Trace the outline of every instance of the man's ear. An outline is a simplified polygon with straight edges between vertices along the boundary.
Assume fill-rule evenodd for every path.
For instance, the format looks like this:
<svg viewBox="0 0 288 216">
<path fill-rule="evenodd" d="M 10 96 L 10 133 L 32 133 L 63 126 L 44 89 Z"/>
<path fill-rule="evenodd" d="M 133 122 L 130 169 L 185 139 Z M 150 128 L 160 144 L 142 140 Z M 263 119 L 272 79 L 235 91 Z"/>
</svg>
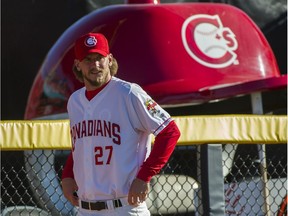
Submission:
<svg viewBox="0 0 288 216">
<path fill-rule="evenodd" d="M 74 60 L 74 65 L 79 72 L 80 70 L 79 64 L 81 62 L 77 59 Z"/>
<path fill-rule="evenodd" d="M 113 58 L 113 56 L 111 52 L 109 55 L 109 66 L 112 66 Z"/>
</svg>

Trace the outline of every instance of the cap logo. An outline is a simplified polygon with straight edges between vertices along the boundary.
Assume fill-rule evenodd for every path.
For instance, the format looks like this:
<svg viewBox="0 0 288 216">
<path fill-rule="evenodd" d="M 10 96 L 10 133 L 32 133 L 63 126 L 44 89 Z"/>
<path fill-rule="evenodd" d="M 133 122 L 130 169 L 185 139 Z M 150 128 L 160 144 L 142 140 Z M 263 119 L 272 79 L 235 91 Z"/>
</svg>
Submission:
<svg viewBox="0 0 288 216">
<path fill-rule="evenodd" d="M 86 37 L 85 44 L 87 47 L 91 47 L 96 46 L 97 42 L 97 39 L 93 36 L 89 36 L 87 39 Z"/>
<path fill-rule="evenodd" d="M 230 28 L 224 27 L 221 20 L 218 15 L 197 14 L 192 16 L 185 20 L 182 27 L 182 41 L 185 48 L 188 53 L 194 60 L 203 65 L 207 67 L 214 68 L 224 68 L 229 66 L 233 64 L 235 65 L 239 64 L 237 57 L 236 51 L 238 47 L 238 42 L 235 35 Z"/>
</svg>

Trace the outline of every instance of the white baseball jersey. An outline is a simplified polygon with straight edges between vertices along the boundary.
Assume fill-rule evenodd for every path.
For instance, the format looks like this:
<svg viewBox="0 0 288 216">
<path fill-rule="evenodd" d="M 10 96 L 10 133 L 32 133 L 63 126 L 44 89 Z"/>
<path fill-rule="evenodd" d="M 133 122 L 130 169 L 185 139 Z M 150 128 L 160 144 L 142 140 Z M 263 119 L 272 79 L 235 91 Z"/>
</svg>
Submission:
<svg viewBox="0 0 288 216">
<path fill-rule="evenodd" d="M 78 195 L 80 199 L 92 201 L 118 198 L 127 196 L 132 182 L 136 176 L 143 162 L 150 153 L 151 142 L 149 134 L 154 134 L 155 136 L 169 124 L 172 120 L 169 114 L 156 103 L 151 98 L 142 88 L 135 84 L 127 82 L 113 76 L 111 81 L 93 98 L 89 101 L 85 95 L 86 88 L 84 87 L 78 90 L 72 94 L 68 102 L 68 111 L 70 122 L 71 137 L 73 146 L 73 157 L 74 163 L 73 170 L 75 179 L 79 188 Z"/>
</svg>

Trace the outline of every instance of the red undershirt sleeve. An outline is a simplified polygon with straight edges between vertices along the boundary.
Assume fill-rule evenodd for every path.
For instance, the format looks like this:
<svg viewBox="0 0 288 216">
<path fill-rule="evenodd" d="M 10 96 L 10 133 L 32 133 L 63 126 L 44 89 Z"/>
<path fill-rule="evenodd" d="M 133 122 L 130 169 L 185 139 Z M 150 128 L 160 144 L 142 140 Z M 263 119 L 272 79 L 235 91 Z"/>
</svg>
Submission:
<svg viewBox="0 0 288 216">
<path fill-rule="evenodd" d="M 160 171 L 168 161 L 171 155 L 174 150 L 178 140 L 180 136 L 180 132 L 175 122 L 173 121 L 156 136 L 152 150 L 149 156 L 143 164 L 140 169 L 138 173 L 137 178 L 138 178 L 146 182 L 149 182 L 153 176 L 159 173 Z"/>
<path fill-rule="evenodd" d="M 66 161 L 65 165 L 63 169 L 61 178 L 63 179 L 66 178 L 73 178 L 74 180 L 73 165 L 73 159 L 72 150 L 68 157 Z"/>
</svg>

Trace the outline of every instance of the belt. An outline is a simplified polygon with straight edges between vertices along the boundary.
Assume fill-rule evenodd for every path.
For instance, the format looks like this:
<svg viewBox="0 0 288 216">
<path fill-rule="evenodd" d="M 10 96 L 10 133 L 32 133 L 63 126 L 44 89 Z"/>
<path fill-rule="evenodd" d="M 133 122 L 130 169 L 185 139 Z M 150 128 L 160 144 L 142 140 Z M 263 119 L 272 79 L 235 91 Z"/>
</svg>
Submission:
<svg viewBox="0 0 288 216">
<path fill-rule="evenodd" d="M 91 210 L 95 210 L 99 211 L 101 210 L 108 209 L 108 207 L 107 202 L 103 201 L 91 202 L 82 201 L 81 199 L 81 207 L 84 209 Z M 113 204 L 114 209 L 115 208 L 122 207 L 122 203 L 121 203 L 120 199 L 115 199 L 117 200 L 111 200 Z"/>
</svg>

